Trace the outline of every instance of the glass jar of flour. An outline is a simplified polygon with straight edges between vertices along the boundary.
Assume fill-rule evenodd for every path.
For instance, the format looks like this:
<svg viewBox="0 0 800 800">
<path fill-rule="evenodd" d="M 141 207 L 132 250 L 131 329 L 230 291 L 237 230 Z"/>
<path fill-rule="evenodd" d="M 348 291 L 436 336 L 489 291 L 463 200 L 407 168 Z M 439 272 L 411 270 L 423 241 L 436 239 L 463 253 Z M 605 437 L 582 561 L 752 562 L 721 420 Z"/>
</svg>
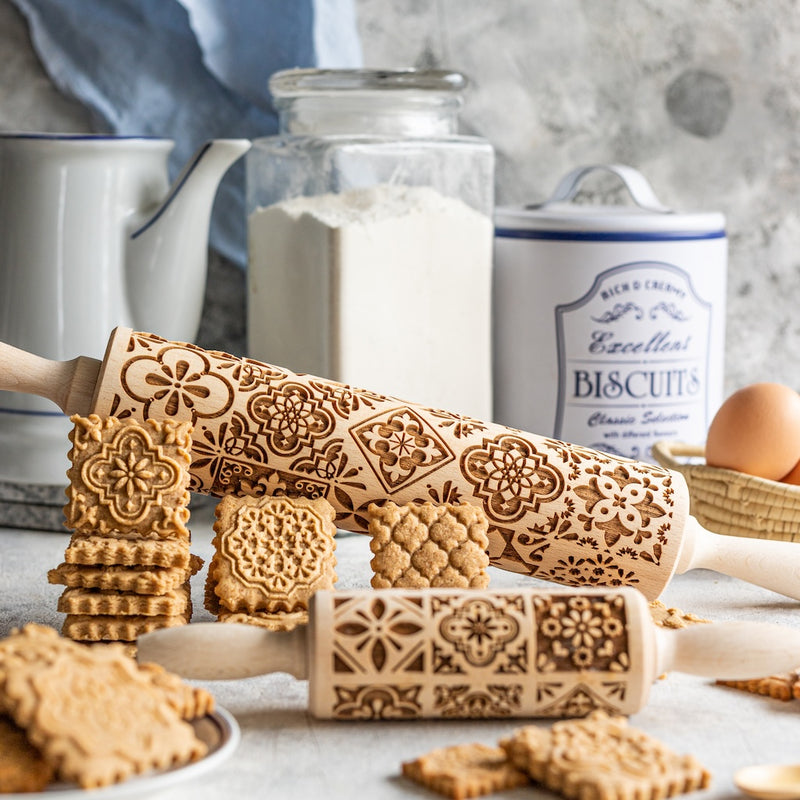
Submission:
<svg viewBox="0 0 800 800">
<path fill-rule="evenodd" d="M 481 419 L 491 419 L 491 274 L 493 235 L 493 149 L 484 139 L 458 134 L 458 116 L 466 83 L 462 75 L 446 71 L 297 70 L 275 73 L 269 85 L 280 120 L 279 135 L 256 140 L 246 159 L 249 260 L 248 267 L 248 350 L 252 358 Z"/>
</svg>

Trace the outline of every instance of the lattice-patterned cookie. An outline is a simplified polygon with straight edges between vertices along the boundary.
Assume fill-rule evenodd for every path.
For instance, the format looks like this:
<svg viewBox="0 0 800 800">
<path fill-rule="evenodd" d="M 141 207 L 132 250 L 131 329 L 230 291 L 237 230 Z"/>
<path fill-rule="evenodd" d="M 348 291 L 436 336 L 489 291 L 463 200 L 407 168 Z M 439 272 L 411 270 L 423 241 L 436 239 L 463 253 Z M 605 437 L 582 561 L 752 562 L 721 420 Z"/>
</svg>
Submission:
<svg viewBox="0 0 800 800">
<path fill-rule="evenodd" d="M 463 800 L 510 789 L 530 783 L 527 774 L 511 764 L 504 750 L 478 743 L 447 747 L 435 750 L 413 761 L 403 763 L 402 768 L 403 775 L 454 800 Z"/>
<path fill-rule="evenodd" d="M 709 785 L 711 776 L 693 756 L 677 754 L 642 731 L 629 727 L 625 717 L 612 717 L 601 711 L 596 711 L 584 719 L 559 722 L 548 728 L 529 726 L 517 730 L 511 737 L 500 742 L 512 763 L 529 774 L 532 779 L 567 798 L 585 800 L 655 800 L 704 788 Z"/>
<path fill-rule="evenodd" d="M 142 594 L 161 595 L 174 589 L 183 584 L 202 567 L 203 560 L 191 554 L 189 567 L 184 568 L 149 566 L 104 566 L 69 564 L 64 563 L 48 571 L 48 581 L 53 584 L 59 584 L 74 588 L 113 590 Z"/>
<path fill-rule="evenodd" d="M 742 680 L 717 680 L 717 684 L 737 689 L 751 693 L 784 701 L 800 698 L 800 671 L 796 671 L 790 673 L 778 674 L 756 679 Z"/>
<path fill-rule="evenodd" d="M 76 415 L 71 418 L 74 425 L 69 437 L 73 447 L 68 451 L 71 464 L 67 472 L 70 484 L 67 490 L 68 503 L 65 507 L 66 524 L 70 529 L 91 534 L 124 533 L 145 531 L 155 533 L 161 538 L 185 538 L 190 536 L 187 529 L 191 454 L 191 424 L 184 422 L 146 420 L 143 424 L 132 419 L 102 418 L 96 415 L 81 417 Z"/>
<path fill-rule="evenodd" d="M 225 496 L 217 506 L 214 527 L 215 554 L 209 567 L 208 580 L 222 606 L 229 611 L 265 611 L 274 612 L 307 609 L 310 597 L 319 589 L 332 589 L 336 579 L 334 510 L 326 500 L 282 497 L 243 497 Z"/>
<path fill-rule="evenodd" d="M 649 606 L 652 618 L 655 624 L 661 627 L 672 629 L 677 629 L 687 627 L 696 624 L 706 624 L 712 622 L 694 614 L 681 611 L 679 608 L 667 607 L 661 600 L 655 600 L 650 602 Z"/>
<path fill-rule="evenodd" d="M 189 539 L 117 538 L 105 535 L 89 534 L 73 534 L 65 551 L 64 559 L 66 563 L 89 565 L 161 566 L 166 567 L 186 568 L 190 562 Z"/>
<path fill-rule="evenodd" d="M 382 506 L 371 504 L 368 509 L 372 551 L 374 555 L 370 563 L 374 573 L 371 583 L 374 588 L 414 588 L 437 587 L 485 588 L 489 585 L 488 564 L 488 521 L 482 509 L 466 504 L 409 504 L 402 506 L 388 502 Z"/>
<path fill-rule="evenodd" d="M 304 610 L 289 612 L 230 612 L 221 609 L 218 615 L 219 622 L 250 624 L 265 628 L 269 630 L 287 632 L 297 627 L 308 623 L 309 617 L 308 612 Z"/>
<path fill-rule="evenodd" d="M 149 616 L 186 614 L 191 608 L 190 586 L 188 582 L 161 595 L 147 595 L 111 590 L 72 588 L 65 589 L 58 601 L 57 611 L 68 614 L 91 615 L 112 615 L 127 616 L 140 615 Z"/>
<path fill-rule="evenodd" d="M 53 776 L 53 769 L 42 757 L 38 750 L 31 745 L 24 732 L 6 716 L 0 716 L 0 793 L 5 793 L 41 792 L 51 781 Z"/>
<path fill-rule="evenodd" d="M 177 765 L 202 757 L 207 750 L 193 730 L 168 703 L 163 692 L 154 687 L 150 678 L 142 674 L 134 661 L 114 647 L 89 648 L 62 638 L 56 646 L 52 634 L 41 632 L 41 628 L 28 626 L 26 630 L 8 638 L 18 640 L 5 647 L 0 642 L 0 659 L 4 650 L 30 657 L 7 659 L 0 686 L 5 708 L 62 780 L 77 782 L 83 789 L 103 786 L 149 770 Z M 34 657 L 36 650 L 50 653 L 50 658 Z"/>
<path fill-rule="evenodd" d="M 62 631 L 64 635 L 76 641 L 91 642 L 134 642 L 138 636 L 161 628 L 174 627 L 187 624 L 191 617 L 191 606 L 184 613 L 173 615 L 153 615 L 149 616 L 139 615 L 124 616 L 67 614 L 64 620 Z"/>
</svg>

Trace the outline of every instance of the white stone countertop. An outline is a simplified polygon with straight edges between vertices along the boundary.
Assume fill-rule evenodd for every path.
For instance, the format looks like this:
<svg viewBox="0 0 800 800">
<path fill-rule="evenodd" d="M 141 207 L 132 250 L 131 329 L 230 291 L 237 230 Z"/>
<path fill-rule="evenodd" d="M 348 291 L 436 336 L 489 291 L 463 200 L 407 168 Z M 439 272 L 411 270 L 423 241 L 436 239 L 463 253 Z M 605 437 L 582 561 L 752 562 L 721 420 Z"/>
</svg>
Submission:
<svg viewBox="0 0 800 800">
<path fill-rule="evenodd" d="M 242 731 L 241 743 L 233 756 L 208 774 L 158 794 L 168 800 L 190 797 L 197 800 L 237 797 L 275 800 L 367 798 L 371 800 L 438 796 L 400 777 L 400 764 L 439 746 L 477 741 L 492 744 L 528 720 L 376 722 L 336 722 L 315 720 L 306 712 L 307 684 L 282 673 L 245 680 L 204 684 L 237 719 Z M 751 764 L 800 762 L 800 699 L 784 702 L 714 685 L 710 680 L 671 672 L 653 685 L 647 707 L 630 718 L 631 723 L 680 752 L 693 754 L 714 774 L 711 789 L 693 794 L 698 800 L 741 796 L 733 783 L 734 771 Z M 69 534 L 0 529 L 0 636 L 29 620 L 60 627 L 63 618 L 55 608 L 63 587 L 47 584 L 46 571 L 62 561 Z M 675 577 L 661 598 L 666 604 L 717 621 L 732 619 L 773 621 L 800 627 L 800 604 L 736 580 L 703 570 Z M 338 588 L 369 587 L 369 538 L 343 533 L 337 536 Z M 193 551 L 208 561 L 211 555 L 212 504 L 205 503 L 192 516 Z M 491 568 L 491 586 L 496 588 L 546 584 Z M 205 569 L 193 579 L 194 621 L 212 619 L 202 604 Z M 508 800 L 553 796 L 548 792 L 529 786 L 502 794 Z M 534 724 L 549 725 L 552 721 L 540 720 Z"/>
</svg>

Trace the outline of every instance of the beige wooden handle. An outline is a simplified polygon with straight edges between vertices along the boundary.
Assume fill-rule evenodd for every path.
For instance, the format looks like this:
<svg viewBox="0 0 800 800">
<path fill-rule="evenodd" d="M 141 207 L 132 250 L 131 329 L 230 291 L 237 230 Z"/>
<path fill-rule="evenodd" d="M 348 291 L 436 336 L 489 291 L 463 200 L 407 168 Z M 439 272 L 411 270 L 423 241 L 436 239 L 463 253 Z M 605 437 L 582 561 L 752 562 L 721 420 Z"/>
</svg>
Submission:
<svg viewBox="0 0 800 800">
<path fill-rule="evenodd" d="M 559 717 L 582 716 L 595 707 L 630 715 L 645 704 L 656 669 L 654 629 L 647 604 L 640 593 L 628 588 L 617 590 L 579 590 L 555 593 L 533 590 L 484 591 L 402 590 L 319 592 L 313 599 L 309 637 L 309 705 L 314 716 L 341 719 L 405 719 L 421 717 Z"/>
<path fill-rule="evenodd" d="M 684 548 L 680 556 L 676 571 L 681 574 L 692 569 L 710 569 L 783 594 L 800 601 L 800 548 L 796 542 L 768 540 L 717 534 L 703 528 L 695 518 L 690 516 L 687 520 L 684 538 Z"/>
<path fill-rule="evenodd" d="M 672 574 L 680 548 L 689 499 L 683 478 L 662 468 L 609 455 L 442 410 L 426 408 L 397 399 L 253 361 L 119 328 L 112 336 L 101 373 L 94 411 L 100 415 L 185 419 L 193 422 L 192 490 L 208 493 L 292 494 L 327 498 L 337 511 L 337 527 L 365 532 L 368 506 L 374 502 L 468 502 L 482 507 L 489 518 L 490 561 L 500 567 L 571 585 L 634 585 L 651 598 L 658 596 Z"/>
<path fill-rule="evenodd" d="M 800 630 L 788 626 L 758 622 L 717 622 L 707 625 L 699 625 L 677 631 L 655 629 L 658 660 L 657 675 L 673 670 L 720 680 L 748 680 L 797 669 L 800 650 Z"/>
<path fill-rule="evenodd" d="M 69 361 L 55 361 L 42 358 L 4 343 L 0 342 L 0 390 L 36 395 L 50 400 L 67 414 L 78 413 L 85 414 L 89 412 L 100 366 L 100 361 L 85 357 L 79 357 Z"/>
</svg>

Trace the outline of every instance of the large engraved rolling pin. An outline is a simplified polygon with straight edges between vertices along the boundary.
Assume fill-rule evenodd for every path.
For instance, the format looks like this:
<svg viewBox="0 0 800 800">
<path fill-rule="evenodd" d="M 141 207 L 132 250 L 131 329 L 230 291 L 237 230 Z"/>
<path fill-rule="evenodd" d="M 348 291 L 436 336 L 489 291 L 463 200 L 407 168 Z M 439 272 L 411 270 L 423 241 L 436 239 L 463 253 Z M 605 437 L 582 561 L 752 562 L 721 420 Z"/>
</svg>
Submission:
<svg viewBox="0 0 800 800">
<path fill-rule="evenodd" d="M 627 587 L 615 590 L 577 589 L 571 591 L 511 590 L 390 590 L 320 591 L 311 599 L 310 624 L 288 633 L 269 632 L 251 625 L 200 623 L 157 631 L 138 638 L 138 660 L 155 662 L 188 678 L 204 680 L 242 678 L 270 672 L 286 672 L 309 681 L 309 708 L 316 717 L 346 719 L 402 719 L 429 717 L 583 716 L 596 707 L 628 715 L 644 707 L 656 676 L 674 670 L 717 679 L 748 679 L 796 668 L 800 646 L 800 629 L 745 622 L 703 624 L 676 631 L 655 627 L 646 601 L 637 590 Z"/>
<path fill-rule="evenodd" d="M 369 503 L 389 499 L 401 504 L 412 501 L 467 502 L 483 507 L 489 520 L 489 556 L 494 566 L 569 585 L 635 585 L 650 599 L 658 596 L 674 573 L 706 567 L 800 599 L 800 548 L 792 543 L 727 537 L 704 531 L 689 513 L 689 494 L 683 478 L 679 473 L 445 411 L 433 409 L 280 368 L 119 327 L 112 333 L 103 362 L 83 357 L 67 362 L 54 362 L 0 345 L 0 389 L 33 393 L 49 398 L 68 414 L 187 420 L 193 423 L 192 489 L 203 493 L 292 494 L 327 498 L 337 510 L 337 525 L 343 529 L 365 532 Z"/>
</svg>

